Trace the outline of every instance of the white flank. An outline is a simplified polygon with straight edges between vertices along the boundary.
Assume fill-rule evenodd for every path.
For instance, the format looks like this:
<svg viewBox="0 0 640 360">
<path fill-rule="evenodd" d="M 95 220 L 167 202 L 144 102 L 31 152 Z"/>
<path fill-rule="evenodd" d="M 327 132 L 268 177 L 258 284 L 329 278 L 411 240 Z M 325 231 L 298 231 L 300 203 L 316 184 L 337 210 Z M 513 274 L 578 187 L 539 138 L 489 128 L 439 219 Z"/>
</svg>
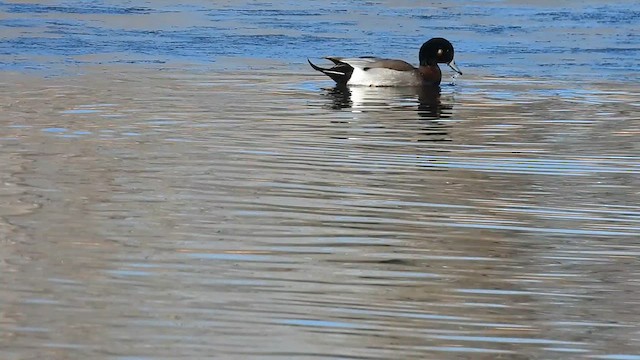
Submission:
<svg viewBox="0 0 640 360">
<path fill-rule="evenodd" d="M 361 68 L 355 67 L 352 75 L 348 82 L 348 85 L 363 86 L 416 86 L 421 84 L 414 71 L 400 71 L 383 68 L 373 68 L 365 71 Z"/>
</svg>

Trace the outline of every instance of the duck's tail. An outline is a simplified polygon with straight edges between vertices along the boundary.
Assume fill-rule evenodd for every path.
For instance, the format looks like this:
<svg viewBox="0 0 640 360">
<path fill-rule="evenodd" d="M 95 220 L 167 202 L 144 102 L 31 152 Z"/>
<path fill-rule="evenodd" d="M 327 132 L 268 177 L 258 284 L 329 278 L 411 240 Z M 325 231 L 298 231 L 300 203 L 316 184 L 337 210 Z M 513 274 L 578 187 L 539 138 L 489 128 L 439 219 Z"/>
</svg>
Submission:
<svg viewBox="0 0 640 360">
<path fill-rule="evenodd" d="M 340 86 L 345 86 L 349 80 L 353 72 L 353 67 L 346 63 L 341 62 L 335 58 L 327 58 L 337 64 L 331 68 L 323 68 L 313 64 L 308 58 L 308 62 L 312 68 L 328 76 L 336 82 Z"/>
</svg>

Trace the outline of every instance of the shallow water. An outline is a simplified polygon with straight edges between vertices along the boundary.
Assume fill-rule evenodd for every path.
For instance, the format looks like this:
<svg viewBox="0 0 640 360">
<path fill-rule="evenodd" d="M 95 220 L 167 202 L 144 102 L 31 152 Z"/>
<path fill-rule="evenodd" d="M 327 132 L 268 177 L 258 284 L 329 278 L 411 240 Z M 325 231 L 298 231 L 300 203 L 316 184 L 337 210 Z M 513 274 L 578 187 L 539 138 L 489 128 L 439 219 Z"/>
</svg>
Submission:
<svg viewBox="0 0 640 360">
<path fill-rule="evenodd" d="M 518 1 L 424 6 L 411 2 L 373 2 L 355 7 L 347 3 L 189 2 L 184 6 L 162 1 L 42 2 L 0 2 L 0 103 L 3 115 L 0 124 L 0 358 L 5 359 L 343 358 L 348 359 L 459 358 L 510 359 L 549 358 L 640 359 L 640 164 L 639 7 L 630 1 L 605 6 L 590 1 L 529 5 Z M 376 53 L 413 60 L 416 48 L 431 34 L 452 39 L 463 75 L 453 80 L 447 70 L 441 91 L 362 88 L 340 91 L 306 65 L 306 56 Z"/>
</svg>

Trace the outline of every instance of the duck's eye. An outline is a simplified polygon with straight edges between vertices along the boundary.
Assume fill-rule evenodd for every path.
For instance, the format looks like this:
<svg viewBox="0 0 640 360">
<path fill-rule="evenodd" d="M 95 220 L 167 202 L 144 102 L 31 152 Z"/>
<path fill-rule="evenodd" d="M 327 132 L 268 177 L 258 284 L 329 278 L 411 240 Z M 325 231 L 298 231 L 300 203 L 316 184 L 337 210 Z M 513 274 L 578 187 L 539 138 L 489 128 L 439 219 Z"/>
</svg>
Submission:
<svg viewBox="0 0 640 360">
<path fill-rule="evenodd" d="M 443 49 L 438 49 L 437 54 L 438 56 L 442 56 L 443 54 Z"/>
</svg>

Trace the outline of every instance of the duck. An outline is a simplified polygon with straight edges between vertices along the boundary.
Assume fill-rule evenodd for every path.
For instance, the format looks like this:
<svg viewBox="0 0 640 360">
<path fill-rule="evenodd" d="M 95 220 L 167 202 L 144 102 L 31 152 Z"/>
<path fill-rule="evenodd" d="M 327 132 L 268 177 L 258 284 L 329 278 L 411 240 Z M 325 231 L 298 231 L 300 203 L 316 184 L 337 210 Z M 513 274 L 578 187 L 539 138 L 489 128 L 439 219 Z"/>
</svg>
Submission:
<svg viewBox="0 0 640 360">
<path fill-rule="evenodd" d="M 419 67 L 415 67 L 409 63 L 402 60 L 381 58 L 372 56 L 365 56 L 353 58 L 347 58 L 331 56 L 325 58 L 333 62 L 333 66 L 329 68 L 324 68 L 316 65 L 307 59 L 312 68 L 328 76 L 336 82 L 337 86 L 367 86 L 371 87 L 412 86 L 440 86 L 442 73 L 437 63 L 444 63 L 461 76 L 463 74 L 454 62 L 454 49 L 452 44 L 444 38 L 436 37 L 425 42 L 421 47 L 419 53 Z"/>
</svg>

